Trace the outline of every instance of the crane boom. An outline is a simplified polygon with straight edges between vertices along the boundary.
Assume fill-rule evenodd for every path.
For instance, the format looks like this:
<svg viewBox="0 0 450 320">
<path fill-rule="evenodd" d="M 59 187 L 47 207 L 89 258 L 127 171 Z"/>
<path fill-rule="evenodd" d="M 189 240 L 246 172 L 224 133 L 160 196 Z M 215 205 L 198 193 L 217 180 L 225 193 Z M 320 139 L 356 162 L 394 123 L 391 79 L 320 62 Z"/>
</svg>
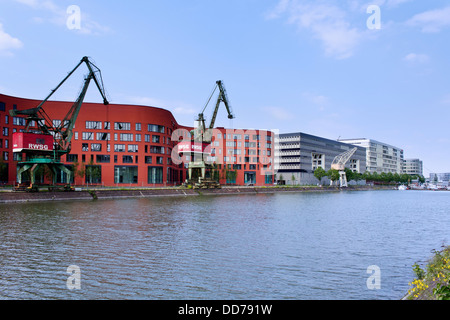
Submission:
<svg viewBox="0 0 450 320">
<path fill-rule="evenodd" d="M 37 107 L 25 110 L 10 110 L 10 116 L 26 116 L 25 132 L 17 132 L 13 134 L 14 153 L 18 153 L 26 157 L 18 163 L 17 180 L 19 184 L 18 188 L 22 188 L 22 174 L 28 172 L 31 179 L 31 183 L 27 190 L 37 190 L 36 185 L 35 173 L 40 166 L 45 165 L 49 168 L 52 173 L 54 186 L 56 183 L 58 170 L 66 173 L 68 184 L 64 189 L 71 190 L 70 182 L 73 175 L 73 170 L 66 167 L 61 161 L 62 156 L 70 153 L 70 149 L 74 126 L 87 92 L 90 82 L 94 81 L 103 99 L 105 105 L 109 104 L 103 84 L 100 68 L 96 67 L 85 55 L 81 60 L 64 78 Z M 87 66 L 89 73 L 84 79 L 84 83 L 78 97 L 69 110 L 63 120 L 57 122 L 52 120 L 45 111 L 44 105 L 52 96 L 83 63 Z M 34 120 L 37 124 L 37 129 L 31 130 L 30 127 Z M 29 143 L 34 140 L 37 144 Z"/>
<path fill-rule="evenodd" d="M 215 125 L 221 101 L 224 103 L 228 114 L 228 119 L 235 119 L 225 88 L 222 81 L 218 80 L 211 95 L 202 111 L 198 116 L 198 122 L 195 135 L 199 140 L 199 137 L 202 141 L 207 143 L 210 142 L 210 138 L 211 132 Z M 219 95 L 217 99 L 215 107 L 213 111 L 210 124 L 207 129 L 206 124 L 205 125 L 206 120 L 204 116 L 204 113 L 210 101 L 217 89 L 219 89 Z"/>
<path fill-rule="evenodd" d="M 340 171 L 339 172 L 340 178 L 340 187 L 346 187 L 348 186 L 347 177 L 345 171 L 345 165 L 356 152 L 359 149 L 355 147 L 355 148 L 349 150 L 343 153 L 336 156 L 332 163 L 331 168 L 331 169 Z"/>
<path fill-rule="evenodd" d="M 345 169 L 345 165 L 355 153 L 357 150 L 357 148 L 353 148 L 335 157 L 334 161 L 332 163 L 332 169 L 339 170 L 343 170 Z"/>
<path fill-rule="evenodd" d="M 213 130 L 217 116 L 219 108 L 220 102 L 224 102 L 226 109 L 228 113 L 228 119 L 234 119 L 234 115 L 232 111 L 226 91 L 222 81 L 220 80 L 216 82 L 216 84 L 220 91 L 219 96 L 217 100 L 216 107 L 215 107 L 209 128 Z"/>
<path fill-rule="evenodd" d="M 51 90 L 50 94 L 35 108 L 24 110 L 10 110 L 10 116 L 27 115 L 25 131 L 28 133 L 31 121 L 36 121 L 41 132 L 45 134 L 52 134 L 55 138 L 58 149 L 64 153 L 68 153 L 73 133 L 73 129 L 88 88 L 91 80 L 93 79 L 103 99 L 103 104 L 108 105 L 109 103 L 106 97 L 106 93 L 104 88 L 100 69 L 97 67 L 85 56 L 81 60 L 67 75 L 58 85 L 55 89 Z M 82 89 L 77 99 L 67 114 L 58 126 L 54 126 L 52 121 L 43 108 L 44 105 L 50 98 L 84 62 L 90 72 L 87 75 Z"/>
</svg>

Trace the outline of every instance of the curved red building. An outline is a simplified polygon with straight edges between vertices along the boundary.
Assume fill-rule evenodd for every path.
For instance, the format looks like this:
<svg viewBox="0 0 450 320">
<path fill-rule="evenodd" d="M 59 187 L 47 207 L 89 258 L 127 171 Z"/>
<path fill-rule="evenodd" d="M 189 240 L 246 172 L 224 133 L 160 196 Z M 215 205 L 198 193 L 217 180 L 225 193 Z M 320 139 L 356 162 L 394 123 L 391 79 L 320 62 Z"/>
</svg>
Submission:
<svg viewBox="0 0 450 320">
<path fill-rule="evenodd" d="M 74 185 L 91 184 L 109 186 L 171 186 L 181 184 L 187 177 L 186 164 L 173 161 L 172 152 L 178 141 L 178 132 L 188 133 L 191 128 L 179 125 L 171 112 L 160 108 L 147 106 L 93 103 L 83 103 L 75 125 L 70 154 L 62 158 L 65 165 L 75 167 Z M 247 184 L 262 185 L 272 184 L 272 133 L 258 130 L 232 130 L 221 128 L 216 130 L 211 148 L 212 152 L 210 160 L 216 164 L 220 173 L 219 177 L 222 184 L 243 185 Z M 25 119 L 21 117 L 10 117 L 9 110 L 25 110 L 34 108 L 42 101 L 14 97 L 0 94 L 0 125 L 1 129 L 0 144 L 1 159 L 0 166 L 0 182 L 11 185 L 16 183 L 17 163 L 20 159 L 20 153 L 13 153 L 12 134 L 25 130 Z M 69 102 L 49 101 L 44 104 L 45 111 L 56 124 L 63 120 L 73 103 Z M 61 183 L 67 183 L 65 175 L 62 171 L 57 179 Z M 40 180 L 45 181 L 45 172 L 40 172 Z M 35 123 L 31 128 L 37 128 Z"/>
</svg>

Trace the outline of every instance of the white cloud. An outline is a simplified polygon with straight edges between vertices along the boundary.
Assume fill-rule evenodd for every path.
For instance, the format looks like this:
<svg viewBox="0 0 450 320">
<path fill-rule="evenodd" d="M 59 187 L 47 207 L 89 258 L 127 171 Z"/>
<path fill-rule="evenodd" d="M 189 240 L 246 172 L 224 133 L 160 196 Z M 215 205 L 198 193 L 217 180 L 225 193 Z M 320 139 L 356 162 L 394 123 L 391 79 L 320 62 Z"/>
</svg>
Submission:
<svg viewBox="0 0 450 320">
<path fill-rule="evenodd" d="M 7 55 L 12 55 L 12 54 L 11 50 L 23 48 L 23 43 L 18 39 L 13 37 L 4 31 L 3 26 L 4 25 L 0 24 L 0 54 Z"/>
<path fill-rule="evenodd" d="M 308 93 L 310 92 L 306 92 L 302 94 L 303 96 L 308 102 L 313 104 L 318 110 L 322 111 L 326 110 L 325 109 L 329 104 L 329 99 L 325 96 L 316 94 Z"/>
<path fill-rule="evenodd" d="M 406 22 L 407 25 L 412 26 L 417 26 L 421 28 L 423 33 L 435 33 L 439 32 L 444 28 L 450 26 L 450 7 L 440 9 L 432 10 L 421 13 L 414 16 Z"/>
<path fill-rule="evenodd" d="M 272 11 L 267 14 L 267 19 L 275 19 L 287 14 L 287 22 L 296 25 L 300 31 L 307 30 L 317 39 L 321 41 L 327 55 L 339 59 L 345 59 L 351 57 L 363 36 L 363 31 L 351 26 L 345 11 L 333 3 L 322 2 L 309 2 L 293 0 L 280 0 L 278 4 Z"/>
<path fill-rule="evenodd" d="M 291 120 L 294 118 L 293 115 L 284 109 L 280 107 L 265 107 L 264 109 L 266 113 L 268 113 L 270 117 L 274 118 L 281 121 Z"/>
<path fill-rule="evenodd" d="M 67 8 L 63 8 L 54 3 L 52 0 L 14 0 L 29 7 L 35 10 L 50 12 L 53 15 L 49 18 L 45 17 L 34 17 L 33 20 L 34 22 L 39 23 L 49 22 L 62 27 L 67 27 L 67 21 L 70 15 L 67 12 Z M 72 29 L 71 31 L 77 32 L 82 34 L 97 35 L 103 34 L 109 32 L 110 28 L 102 25 L 91 18 L 89 14 L 83 11 L 83 8 L 79 8 L 81 9 L 81 24 L 80 29 Z"/>
<path fill-rule="evenodd" d="M 425 63 L 429 61 L 430 59 L 428 55 L 424 54 L 421 54 L 411 53 L 407 55 L 406 55 L 404 59 L 405 61 L 415 63 Z"/>
</svg>

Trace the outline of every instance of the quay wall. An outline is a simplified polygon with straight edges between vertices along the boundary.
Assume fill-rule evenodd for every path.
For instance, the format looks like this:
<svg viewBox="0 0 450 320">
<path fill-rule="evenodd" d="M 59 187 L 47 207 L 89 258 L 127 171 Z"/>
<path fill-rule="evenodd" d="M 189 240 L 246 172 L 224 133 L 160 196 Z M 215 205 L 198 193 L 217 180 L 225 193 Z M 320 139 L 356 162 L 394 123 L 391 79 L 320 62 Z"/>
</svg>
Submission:
<svg viewBox="0 0 450 320">
<path fill-rule="evenodd" d="M 175 196 L 179 197 L 198 196 L 230 195 L 245 194 L 266 194 L 284 192 L 328 192 L 351 191 L 386 190 L 392 190 L 393 186 L 352 186 L 345 189 L 341 189 L 337 187 L 306 187 L 300 186 L 298 187 L 223 187 L 220 189 L 197 189 L 197 190 L 185 188 L 154 188 L 132 189 L 95 189 L 70 192 L 38 192 L 34 193 L 24 192 L 0 192 L 0 203 L 16 203 L 39 202 L 58 201 L 93 200 L 112 199 L 135 198 L 145 198 Z"/>
</svg>

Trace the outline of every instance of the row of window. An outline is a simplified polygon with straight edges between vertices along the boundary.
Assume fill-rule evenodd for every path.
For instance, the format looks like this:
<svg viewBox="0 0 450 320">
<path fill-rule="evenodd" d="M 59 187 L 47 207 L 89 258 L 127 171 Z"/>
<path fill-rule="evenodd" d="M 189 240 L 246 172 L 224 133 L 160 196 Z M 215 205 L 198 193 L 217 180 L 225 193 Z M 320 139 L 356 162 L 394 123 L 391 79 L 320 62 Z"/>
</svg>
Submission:
<svg viewBox="0 0 450 320">
<path fill-rule="evenodd" d="M 92 121 L 86 121 L 85 129 L 103 130 L 103 128 L 106 130 L 110 130 L 110 122 Z M 127 122 L 115 122 L 114 125 L 114 130 L 125 131 L 131 131 L 131 123 Z M 147 124 L 147 131 L 150 132 L 165 133 L 165 127 L 160 125 L 151 124 Z M 141 131 L 142 129 L 142 124 L 140 123 L 135 123 L 135 127 L 134 127 L 136 131 Z"/>
<path fill-rule="evenodd" d="M 100 141 L 111 141 L 111 137 L 110 133 L 104 132 L 82 132 L 82 141 L 93 141 L 95 140 Z M 142 140 L 142 135 L 138 134 L 132 135 L 134 134 L 122 133 L 120 134 L 114 133 L 114 141 L 131 142 L 135 141 L 140 143 Z M 171 145 L 171 139 L 168 137 L 157 135 L 144 134 L 144 141 L 148 143 L 152 142 L 153 143 L 159 143 Z M 75 140 L 79 140 L 79 135 L 76 131 L 74 135 Z"/>
<path fill-rule="evenodd" d="M 244 142 L 244 147 L 247 148 L 257 148 L 255 147 L 261 148 L 262 146 L 263 145 L 259 142 Z M 242 147 L 242 142 L 240 141 L 226 141 L 226 147 Z M 270 143 L 265 143 L 265 148 L 269 149 L 272 148 L 272 144 Z M 213 146 L 220 146 L 220 142 L 218 141 L 214 141 L 213 144 Z"/>
<path fill-rule="evenodd" d="M 144 156 L 144 160 L 146 164 L 155 164 L 164 165 L 164 157 L 158 156 L 155 157 L 151 156 Z M 139 163 L 139 156 L 133 155 L 122 155 L 122 163 Z M 111 155 L 96 155 L 95 157 L 96 163 L 111 163 Z M 72 163 L 79 162 L 78 154 L 68 154 L 66 160 L 68 163 Z M 114 163 L 118 163 L 119 157 L 118 155 L 113 155 Z M 166 158 L 167 165 L 173 164 L 171 158 Z M 81 161 L 86 163 L 86 155 L 82 155 Z M 94 160 L 94 155 L 91 155 L 90 161 L 93 162 Z M 156 161 L 153 161 L 153 157 L 154 159 Z"/>
<path fill-rule="evenodd" d="M 139 153 L 139 145 L 129 144 L 130 145 L 122 144 L 114 144 L 114 152 L 124 152 Z M 162 154 L 166 154 L 166 153 L 170 155 L 173 149 L 160 146 L 151 146 L 145 145 L 145 153 Z M 91 143 L 89 147 L 89 143 L 82 143 L 82 152 L 102 152 L 103 145 L 99 143 Z M 107 143 L 106 148 L 106 152 L 111 152 L 111 145 Z"/>
<path fill-rule="evenodd" d="M 217 139 L 221 139 L 236 140 L 241 140 L 243 136 L 244 138 L 244 140 L 250 140 L 250 135 L 248 134 L 243 134 L 245 135 L 239 134 L 226 134 L 218 133 L 217 135 Z M 257 141 L 261 140 L 261 135 L 252 135 L 252 140 L 257 140 Z M 265 135 L 266 139 L 266 141 L 272 141 L 272 136 L 268 135 Z"/>
</svg>

